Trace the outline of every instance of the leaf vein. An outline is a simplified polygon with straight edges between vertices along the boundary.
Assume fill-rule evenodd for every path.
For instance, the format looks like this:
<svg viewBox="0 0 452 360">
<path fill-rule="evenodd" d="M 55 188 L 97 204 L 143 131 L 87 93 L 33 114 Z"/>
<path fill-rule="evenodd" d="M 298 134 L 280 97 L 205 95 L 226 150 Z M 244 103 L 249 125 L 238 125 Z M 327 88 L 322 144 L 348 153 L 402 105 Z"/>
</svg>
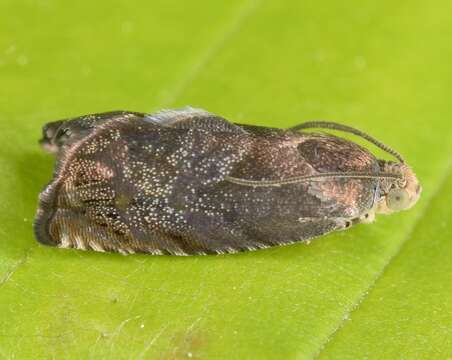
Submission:
<svg viewBox="0 0 452 360">
<path fill-rule="evenodd" d="M 28 259 L 31 252 L 36 246 L 31 246 L 25 251 L 24 255 L 9 268 L 4 275 L 0 280 L 0 288 L 1 288 L 10 280 L 14 273 L 26 263 Z"/>
<path fill-rule="evenodd" d="M 212 61 L 212 60 L 232 37 L 238 33 L 248 17 L 259 7 L 261 0 L 251 0 L 241 7 L 218 39 L 202 53 L 199 59 L 188 71 L 185 77 L 175 84 L 173 88 L 163 100 L 160 104 L 164 107 L 171 106 L 175 101 L 194 81 L 198 76 L 204 67 Z"/>
</svg>

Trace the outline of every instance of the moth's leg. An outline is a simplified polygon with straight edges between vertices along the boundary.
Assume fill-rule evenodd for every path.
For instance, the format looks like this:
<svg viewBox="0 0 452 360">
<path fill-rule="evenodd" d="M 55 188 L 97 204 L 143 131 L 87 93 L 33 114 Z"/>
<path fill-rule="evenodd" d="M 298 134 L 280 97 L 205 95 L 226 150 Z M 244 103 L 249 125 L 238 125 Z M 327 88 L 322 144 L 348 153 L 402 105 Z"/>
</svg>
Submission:
<svg viewBox="0 0 452 360">
<path fill-rule="evenodd" d="M 362 215 L 357 219 L 359 219 L 359 223 L 371 223 L 375 221 L 375 210 L 370 210 Z"/>
<path fill-rule="evenodd" d="M 283 238 L 278 244 L 291 243 L 299 241 L 310 243 L 312 239 L 331 232 L 345 230 L 349 228 L 354 224 L 353 219 L 340 217 L 333 218 L 323 217 L 318 217 L 316 218 L 303 218 L 297 219 L 301 226 L 293 227 L 294 233 L 286 233 Z M 288 225 L 285 229 L 291 229 Z M 298 237 L 298 239 L 294 241 L 294 237 Z"/>
<path fill-rule="evenodd" d="M 358 217 L 354 218 L 336 218 L 333 220 L 337 223 L 338 230 L 344 230 L 349 228 L 354 225 L 362 223 L 370 223 L 374 221 L 375 219 L 375 210 L 371 210 L 367 212 Z"/>
<path fill-rule="evenodd" d="M 334 218 L 333 220 L 336 224 L 337 231 L 338 230 L 345 230 L 349 228 L 353 225 L 356 224 L 356 218 Z"/>
</svg>

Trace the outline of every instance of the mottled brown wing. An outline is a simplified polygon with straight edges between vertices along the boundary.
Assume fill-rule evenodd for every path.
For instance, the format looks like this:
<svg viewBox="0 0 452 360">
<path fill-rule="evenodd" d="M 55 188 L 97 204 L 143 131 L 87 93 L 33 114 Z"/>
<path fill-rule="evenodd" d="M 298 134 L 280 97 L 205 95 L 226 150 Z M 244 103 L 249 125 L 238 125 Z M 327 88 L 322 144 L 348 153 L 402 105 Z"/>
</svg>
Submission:
<svg viewBox="0 0 452 360">
<path fill-rule="evenodd" d="M 210 137 L 210 132 L 201 129 L 181 128 L 156 125 L 138 117 L 106 123 L 97 127 L 94 131 L 69 148 L 62 157 L 54 179 L 41 195 L 39 208 L 35 224 L 35 233 L 40 242 L 50 245 L 127 253 L 137 252 L 184 255 L 203 252 L 210 253 L 214 252 L 197 227 L 192 226 L 189 219 L 191 213 L 209 211 L 209 206 L 202 197 L 197 196 L 198 188 L 213 187 L 219 183 L 241 157 L 246 149 L 243 133 L 237 134 L 230 133 L 222 138 Z M 235 146 L 242 142 L 244 147 Z"/>
<path fill-rule="evenodd" d="M 208 118 L 209 126 L 175 126 L 161 125 L 139 118 L 103 124 L 65 153 L 55 178 L 42 194 L 35 227 L 36 236 L 40 242 L 50 245 L 127 253 L 138 252 L 183 255 L 235 252 L 291 243 L 308 239 L 344 227 L 349 219 L 358 216 L 371 207 L 375 193 L 375 180 L 343 179 L 304 183 L 278 187 L 248 187 L 224 181 L 226 176 L 244 177 L 254 179 L 276 179 L 334 169 L 364 170 L 375 167 L 375 158 L 353 143 L 324 136 L 297 134 L 276 130 L 244 128 L 247 132 L 221 131 L 224 126 L 222 119 L 215 127 L 215 119 Z M 338 151 L 347 154 L 348 158 L 331 162 L 328 158 Z M 315 145 L 317 149 L 304 148 L 303 143 Z M 355 162 L 351 158 L 362 159 Z"/>
<path fill-rule="evenodd" d="M 218 252 L 230 252 L 248 250 L 292 243 L 310 239 L 334 230 L 346 228 L 373 207 L 379 181 L 375 179 L 350 179 L 338 178 L 279 186 L 257 187 L 221 182 L 212 187 L 198 187 L 196 193 L 198 197 L 209 199 L 210 209 L 216 216 L 206 216 L 206 212 L 190 212 L 186 214 L 197 233 L 213 249 Z M 378 170 L 378 162 L 372 154 L 355 144 L 344 139 L 322 134 L 293 133 L 275 129 L 244 126 L 249 135 L 245 152 L 240 160 L 235 163 L 229 173 L 231 177 L 253 180 L 281 180 L 292 177 L 316 174 L 324 172 L 347 172 L 351 171 L 370 172 Z"/>
</svg>

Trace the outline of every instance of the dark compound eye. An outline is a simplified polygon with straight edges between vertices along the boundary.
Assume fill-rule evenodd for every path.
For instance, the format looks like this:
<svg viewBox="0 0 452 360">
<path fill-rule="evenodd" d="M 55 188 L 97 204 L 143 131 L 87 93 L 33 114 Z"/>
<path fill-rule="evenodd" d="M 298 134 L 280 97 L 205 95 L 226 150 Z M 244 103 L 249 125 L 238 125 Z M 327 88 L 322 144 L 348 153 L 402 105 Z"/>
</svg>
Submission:
<svg viewBox="0 0 452 360">
<path fill-rule="evenodd" d="M 386 200 L 387 205 L 391 210 L 398 211 L 407 208 L 409 204 L 409 196 L 407 191 L 403 189 L 398 189 L 394 188 L 396 189 L 391 189 L 388 194 Z"/>
</svg>

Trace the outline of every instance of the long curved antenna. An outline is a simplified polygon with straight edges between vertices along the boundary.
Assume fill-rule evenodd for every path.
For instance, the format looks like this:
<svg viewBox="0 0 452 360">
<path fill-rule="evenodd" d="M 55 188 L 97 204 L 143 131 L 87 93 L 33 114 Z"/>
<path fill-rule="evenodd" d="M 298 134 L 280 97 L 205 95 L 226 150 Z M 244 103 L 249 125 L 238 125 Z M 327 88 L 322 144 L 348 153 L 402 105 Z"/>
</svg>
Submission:
<svg viewBox="0 0 452 360">
<path fill-rule="evenodd" d="M 390 173 L 374 172 L 376 173 L 354 172 L 329 172 L 327 173 L 323 173 L 308 175 L 291 177 L 279 180 L 252 180 L 227 176 L 226 175 L 225 180 L 235 184 L 254 187 L 258 187 L 279 186 L 300 183 L 307 181 L 317 181 L 326 179 L 337 178 L 369 179 L 379 179 L 384 178 L 401 179 L 402 175 Z"/>
<path fill-rule="evenodd" d="M 359 130 L 349 126 L 340 124 L 334 122 L 322 121 L 313 121 L 300 124 L 289 128 L 289 130 L 295 131 L 303 129 L 312 128 L 323 128 L 337 130 L 346 132 L 351 133 L 358 136 L 363 138 L 375 145 L 384 151 L 392 155 L 396 158 L 402 163 L 406 163 L 402 157 L 398 152 L 369 135 Z"/>
</svg>

